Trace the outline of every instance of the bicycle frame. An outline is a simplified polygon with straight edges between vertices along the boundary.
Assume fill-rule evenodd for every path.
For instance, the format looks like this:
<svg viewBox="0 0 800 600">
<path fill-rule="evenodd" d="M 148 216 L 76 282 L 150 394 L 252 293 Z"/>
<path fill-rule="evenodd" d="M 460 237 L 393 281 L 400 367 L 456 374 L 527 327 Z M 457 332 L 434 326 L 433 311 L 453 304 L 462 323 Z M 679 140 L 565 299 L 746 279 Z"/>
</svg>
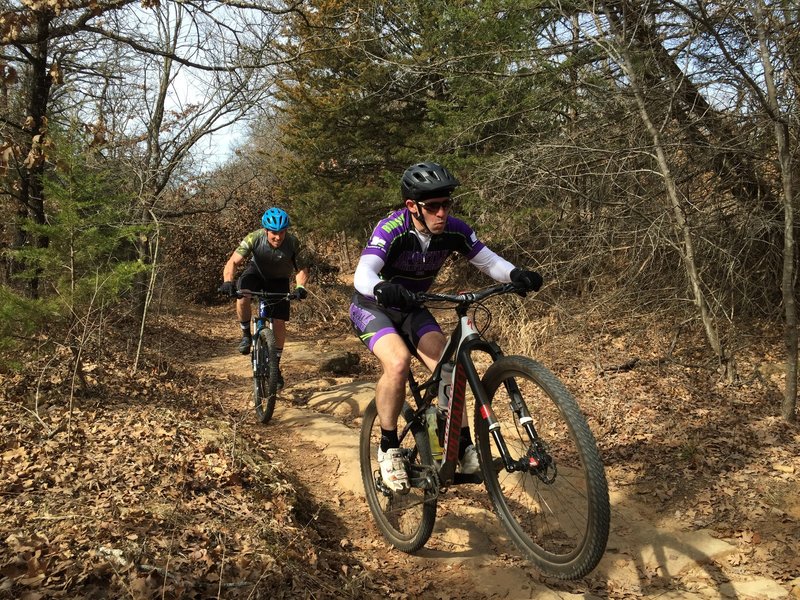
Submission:
<svg viewBox="0 0 800 600">
<path fill-rule="evenodd" d="M 282 300 L 293 300 L 299 298 L 295 292 L 263 292 L 245 289 L 241 289 L 237 291 L 241 297 L 258 298 L 258 308 L 256 315 L 253 319 L 255 327 L 254 336 L 258 336 L 262 330 L 266 327 L 272 328 L 273 318 L 266 315 L 267 307 Z"/>
<path fill-rule="evenodd" d="M 507 471 L 527 470 L 529 464 L 523 459 L 514 462 L 509 453 L 498 422 L 482 384 L 481 379 L 472 357 L 475 351 L 487 352 L 493 362 L 504 355 L 499 345 L 483 338 L 471 318 L 467 314 L 470 304 L 462 301 L 454 308 L 460 320 L 451 333 L 432 375 L 419 385 L 409 371 L 409 385 L 417 406 L 414 417 L 420 420 L 436 395 L 441 377 L 441 366 L 455 357 L 451 398 L 442 443 L 444 454 L 438 473 L 440 486 L 446 486 L 452 483 L 475 482 L 474 476 L 464 476 L 455 473 L 459 452 L 460 432 L 463 420 L 466 401 L 466 384 L 470 386 L 476 405 L 476 410 L 487 423 Z M 520 416 L 520 422 L 525 428 L 532 441 L 538 437 L 524 402 L 514 402 L 514 409 Z M 510 381 L 506 383 L 511 397 L 522 400 L 515 382 Z M 407 435 L 408 425 L 401 435 Z"/>
<path fill-rule="evenodd" d="M 259 298 L 258 309 L 255 319 L 254 318 L 255 330 L 254 336 L 258 336 L 262 330 L 266 327 L 272 328 L 273 322 L 273 318 L 266 315 L 269 302 L 264 298 Z"/>
</svg>

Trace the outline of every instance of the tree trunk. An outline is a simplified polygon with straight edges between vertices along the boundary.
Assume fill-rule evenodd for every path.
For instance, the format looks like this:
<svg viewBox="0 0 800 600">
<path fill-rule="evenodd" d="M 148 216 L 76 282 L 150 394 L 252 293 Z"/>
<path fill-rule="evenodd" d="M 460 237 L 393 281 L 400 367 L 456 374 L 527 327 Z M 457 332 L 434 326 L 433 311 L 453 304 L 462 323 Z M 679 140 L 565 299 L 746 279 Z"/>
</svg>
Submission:
<svg viewBox="0 0 800 600">
<path fill-rule="evenodd" d="M 20 221 L 30 217 L 36 224 L 45 224 L 43 177 L 45 159 L 43 143 L 48 130 L 46 115 L 50 97 L 51 81 L 48 65 L 50 17 L 45 14 L 38 13 L 37 32 L 38 42 L 33 46 L 30 58 L 31 69 L 29 81 L 29 94 L 27 104 L 27 118 L 23 128 L 24 132 L 30 136 L 24 146 L 28 151 L 23 166 L 18 199 L 19 203 L 18 214 Z M 47 248 L 50 240 L 43 236 L 37 236 L 33 239 L 21 229 L 21 223 L 17 223 L 14 242 L 20 247 L 26 244 L 32 244 L 38 248 Z M 29 279 L 29 292 L 33 298 L 38 298 L 40 283 L 38 274 Z M 12 272 L 16 270 L 16 266 L 11 268 Z"/>
<path fill-rule="evenodd" d="M 778 208 L 778 202 L 768 184 L 760 173 L 747 149 L 742 147 L 741 134 L 733 123 L 711 105 L 700 90 L 675 61 L 661 36 L 648 21 L 649 5 L 625 0 L 610 0 L 606 2 L 606 11 L 623 27 L 629 36 L 626 40 L 645 52 L 653 65 L 642 74 L 642 86 L 646 89 L 653 87 L 662 87 L 662 80 L 666 80 L 673 93 L 669 106 L 673 117 L 683 125 L 685 133 L 692 145 L 711 149 L 711 159 L 721 187 L 731 191 L 740 201 L 755 203 L 767 211 Z M 701 3 L 695 13 L 686 6 L 680 7 L 693 21 L 706 27 L 710 33 L 714 31 L 714 26 Z"/>
<path fill-rule="evenodd" d="M 789 422 L 796 422 L 798 344 L 797 313 L 794 287 L 795 273 L 794 209 L 794 187 L 789 128 L 786 118 L 781 111 L 765 25 L 766 15 L 761 0 L 754 2 L 761 60 L 767 91 L 768 113 L 773 122 L 781 177 L 784 212 L 784 230 L 782 292 L 785 319 L 784 332 L 784 339 L 786 350 L 785 389 L 781 412 L 784 419 Z"/>
<path fill-rule="evenodd" d="M 629 53 L 626 40 L 618 35 L 619 62 L 629 79 L 630 87 L 633 92 L 640 115 L 646 128 L 652 139 L 659 171 L 663 178 L 668 199 L 672 208 L 676 230 L 682 241 L 682 249 L 681 253 L 695 304 L 698 308 L 708 342 L 718 358 L 720 371 L 725 380 L 731 384 L 736 378 L 736 362 L 729 350 L 723 347 L 715 322 L 703 290 L 700 272 L 696 263 L 694 244 L 691 229 L 685 217 L 679 192 L 669 165 L 660 132 L 651 119 L 647 104 L 634 62 Z M 618 24 L 611 14 L 606 13 L 613 28 L 618 28 Z"/>
</svg>

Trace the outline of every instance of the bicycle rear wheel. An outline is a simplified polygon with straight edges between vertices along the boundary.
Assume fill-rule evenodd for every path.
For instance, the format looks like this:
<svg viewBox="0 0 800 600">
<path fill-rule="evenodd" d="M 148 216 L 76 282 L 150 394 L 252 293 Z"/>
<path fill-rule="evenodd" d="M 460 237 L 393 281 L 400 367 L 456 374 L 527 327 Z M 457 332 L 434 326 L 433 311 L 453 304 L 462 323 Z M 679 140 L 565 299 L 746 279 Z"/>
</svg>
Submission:
<svg viewBox="0 0 800 600">
<path fill-rule="evenodd" d="M 525 458 L 526 470 L 508 472 L 485 421 L 479 414 L 475 414 L 475 429 L 477 433 L 481 466 L 486 487 L 501 521 L 515 544 L 543 574 L 560 579 L 578 579 L 592 571 L 605 553 L 610 521 L 608 489 L 603 466 L 594 438 L 574 397 L 553 374 L 538 362 L 519 356 L 507 356 L 497 360 L 484 374 L 483 383 L 513 461 Z M 540 445 L 533 444 L 512 407 L 512 400 L 506 384 L 513 378 L 519 388 L 521 397 L 531 414 Z"/>
<path fill-rule="evenodd" d="M 269 328 L 263 328 L 254 341 L 253 354 L 254 371 L 253 376 L 253 397 L 255 409 L 258 420 L 262 423 L 267 423 L 272 417 L 275 406 L 277 390 L 277 378 L 278 372 L 275 333 Z"/>
<path fill-rule="evenodd" d="M 414 421 L 409 432 L 400 442 L 407 459 L 411 488 L 407 494 L 399 494 L 388 489 L 382 482 L 377 456 L 381 435 L 375 400 L 372 400 L 364 412 L 361 430 L 359 447 L 361 471 L 367 502 L 379 529 L 386 540 L 394 547 L 404 552 L 413 553 L 420 549 L 430 537 L 435 523 L 437 504 L 437 480 L 426 429 L 420 422 Z M 403 408 L 398 423 L 398 432 L 402 432 L 409 419 L 413 419 L 413 411 L 407 402 Z"/>
</svg>

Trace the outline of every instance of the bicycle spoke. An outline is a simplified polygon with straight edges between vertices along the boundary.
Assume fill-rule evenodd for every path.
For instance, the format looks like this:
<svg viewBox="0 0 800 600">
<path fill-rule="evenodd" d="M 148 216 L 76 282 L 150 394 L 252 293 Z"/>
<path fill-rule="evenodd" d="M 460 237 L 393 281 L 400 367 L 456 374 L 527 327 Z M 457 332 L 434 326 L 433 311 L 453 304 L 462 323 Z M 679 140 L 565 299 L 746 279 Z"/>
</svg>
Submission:
<svg viewBox="0 0 800 600">
<path fill-rule="evenodd" d="M 484 475 L 497 510 L 512 539 L 545 572 L 557 577 L 573 578 L 582 576 L 593 568 L 604 552 L 608 529 L 608 503 L 607 488 L 594 441 L 572 397 L 548 371 L 533 361 L 516 357 L 507 357 L 485 376 L 492 391 L 492 408 L 498 420 L 511 459 L 526 465 L 526 470 L 509 472 L 505 467 L 494 442 L 483 422 L 479 422 L 479 443 L 482 455 L 489 457 Z M 513 376 L 532 415 L 538 437 L 535 445 L 512 409 L 504 381 Z"/>
<path fill-rule="evenodd" d="M 550 445 L 550 453 L 558 462 L 559 473 L 553 484 L 546 484 L 533 473 L 508 473 L 504 471 L 498 473 L 498 481 L 507 505 L 517 521 L 534 542 L 546 551 L 563 555 L 567 538 L 575 541 L 565 549 L 569 551 L 581 542 L 587 528 L 588 505 L 581 464 L 576 454 L 572 449 L 573 444 L 567 426 L 558 414 L 555 405 L 542 399 L 540 390 L 534 385 L 518 379 L 523 395 L 531 406 L 537 407 L 535 420 L 539 434 Z M 499 419 L 511 456 L 516 459 L 525 457 L 530 447 L 526 432 L 522 428 L 502 395 L 496 395 L 493 404 L 494 410 Z M 576 472 L 579 476 L 575 482 Z"/>
<path fill-rule="evenodd" d="M 365 412 L 361 432 L 360 455 L 363 479 L 368 503 L 377 524 L 385 538 L 395 547 L 406 552 L 414 552 L 424 545 L 432 531 L 435 519 L 436 507 L 435 491 L 413 486 L 405 495 L 392 492 L 382 484 L 377 456 L 381 435 L 380 427 L 373 401 Z M 412 481 L 424 481 L 419 475 L 425 472 L 426 465 L 419 459 L 427 453 L 428 463 L 432 463 L 429 447 L 424 450 L 416 447 L 417 441 L 414 435 L 410 433 L 402 440 L 401 447 L 407 450 L 406 454 L 412 462 L 411 469 L 415 474 Z M 401 415 L 399 427 L 402 431 L 405 424 Z M 423 428 L 422 438 L 427 441 Z"/>
</svg>

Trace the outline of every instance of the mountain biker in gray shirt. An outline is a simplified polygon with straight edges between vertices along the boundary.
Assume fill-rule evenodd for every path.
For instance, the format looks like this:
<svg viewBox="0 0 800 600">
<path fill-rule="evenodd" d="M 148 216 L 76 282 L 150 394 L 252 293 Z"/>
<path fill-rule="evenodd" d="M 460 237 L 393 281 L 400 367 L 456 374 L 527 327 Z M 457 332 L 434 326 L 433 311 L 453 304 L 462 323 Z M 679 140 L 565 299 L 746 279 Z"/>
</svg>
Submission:
<svg viewBox="0 0 800 600">
<path fill-rule="evenodd" d="M 446 168 L 432 161 L 411 165 L 401 177 L 401 196 L 405 206 L 378 223 L 361 255 L 354 276 L 355 291 L 350 308 L 350 318 L 355 333 L 381 363 L 382 373 L 376 385 L 375 397 L 382 435 L 378 456 L 384 482 L 395 491 L 408 491 L 408 477 L 399 448 L 397 424 L 405 396 L 405 388 L 412 355 L 403 338 L 411 342 L 422 362 L 432 371 L 446 345 L 446 338 L 434 317 L 428 310 L 415 305 L 412 292 L 427 291 L 451 252 L 459 252 L 480 270 L 497 281 L 521 283 L 534 292 L 542 286 L 542 278 L 537 272 L 515 267 L 481 243 L 470 226 L 449 214 L 452 204 L 451 193 L 460 183 Z M 477 452 L 472 442 L 468 427 L 463 427 L 460 448 L 460 468 L 463 473 L 475 473 L 479 467 Z"/>
<path fill-rule="evenodd" d="M 249 258 L 249 262 L 238 281 L 238 289 L 288 294 L 291 274 L 295 274 L 295 289 L 302 300 L 308 295 L 305 288 L 309 275 L 308 263 L 298 239 L 287 231 L 290 225 L 289 215 L 282 209 L 273 206 L 262 215 L 262 228 L 248 234 L 231 255 L 224 268 L 222 291 L 232 297 L 237 297 L 237 284 L 234 280 L 237 269 Z M 286 324 L 290 316 L 290 308 L 288 299 L 268 303 L 267 316 L 272 318 L 279 363 L 286 338 Z M 251 312 L 251 297 L 237 299 L 236 310 L 242 332 L 242 339 L 238 348 L 242 354 L 249 354 L 252 343 L 250 324 Z M 283 378 L 279 369 L 277 379 L 279 388 L 283 388 Z"/>
</svg>

